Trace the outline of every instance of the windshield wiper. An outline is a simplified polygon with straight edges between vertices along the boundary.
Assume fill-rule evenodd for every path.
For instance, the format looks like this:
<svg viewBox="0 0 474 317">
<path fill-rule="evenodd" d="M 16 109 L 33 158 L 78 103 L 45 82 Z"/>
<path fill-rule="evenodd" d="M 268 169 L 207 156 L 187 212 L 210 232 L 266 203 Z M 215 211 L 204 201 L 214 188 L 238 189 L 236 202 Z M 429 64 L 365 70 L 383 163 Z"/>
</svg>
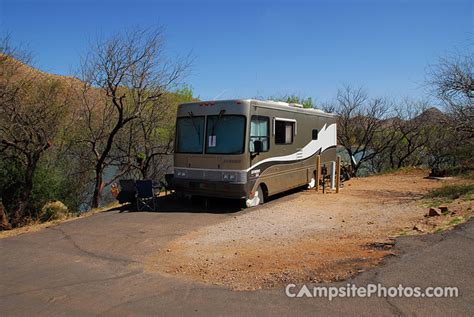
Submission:
<svg viewBox="0 0 474 317">
<path fill-rule="evenodd" d="M 217 121 L 214 124 L 212 128 L 211 135 L 215 135 L 215 130 L 218 125 L 218 124 L 220 121 L 226 110 L 225 111 L 224 109 L 220 111 L 218 117 Z"/>
<path fill-rule="evenodd" d="M 188 114 L 191 119 L 192 124 L 197 134 L 198 140 L 200 140 L 200 131 L 195 122 L 193 113 L 192 112 L 191 110 L 189 113 L 188 111 Z"/>
</svg>

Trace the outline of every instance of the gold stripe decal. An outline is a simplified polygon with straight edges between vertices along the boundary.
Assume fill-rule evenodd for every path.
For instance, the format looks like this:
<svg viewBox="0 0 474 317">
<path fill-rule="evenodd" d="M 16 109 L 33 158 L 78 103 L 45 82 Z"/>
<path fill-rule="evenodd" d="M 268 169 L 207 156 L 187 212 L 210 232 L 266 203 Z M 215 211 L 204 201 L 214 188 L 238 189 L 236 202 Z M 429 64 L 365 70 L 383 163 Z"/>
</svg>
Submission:
<svg viewBox="0 0 474 317">
<path fill-rule="evenodd" d="M 246 170 L 249 171 L 262 164 L 267 162 L 280 161 L 292 161 L 297 160 L 306 159 L 310 157 L 320 150 L 323 151 L 330 147 L 336 146 L 337 142 L 337 131 L 336 124 L 334 123 L 328 126 L 325 124 L 318 134 L 318 139 L 310 141 L 304 148 L 295 153 L 283 156 L 279 156 L 268 158 L 258 162 L 251 167 Z"/>
</svg>

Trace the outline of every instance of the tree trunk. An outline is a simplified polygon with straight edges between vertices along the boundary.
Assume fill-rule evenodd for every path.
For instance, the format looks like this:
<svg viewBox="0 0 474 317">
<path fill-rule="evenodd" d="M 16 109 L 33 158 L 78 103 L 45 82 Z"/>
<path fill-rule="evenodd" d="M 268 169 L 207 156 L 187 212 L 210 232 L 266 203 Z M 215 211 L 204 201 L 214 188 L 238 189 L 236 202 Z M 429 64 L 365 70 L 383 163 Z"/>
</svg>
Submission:
<svg viewBox="0 0 474 317">
<path fill-rule="evenodd" d="M 356 177 L 358 169 L 359 169 L 360 165 L 360 160 L 359 162 L 355 162 L 355 156 L 353 156 L 357 153 L 353 153 L 351 150 L 349 153 L 351 165 L 351 169 L 352 177 Z"/>
<path fill-rule="evenodd" d="M 143 168 L 142 169 L 141 167 L 140 172 L 142 179 L 147 179 L 147 170 Z"/>
<path fill-rule="evenodd" d="M 30 202 L 31 193 L 33 188 L 33 179 L 37 164 L 37 160 L 33 159 L 27 166 L 23 186 L 21 187 L 20 196 L 18 200 L 18 204 L 14 210 L 12 220 L 11 218 L 11 223 L 13 227 L 20 226 L 25 219 L 27 215 L 26 216 Z"/>
<path fill-rule="evenodd" d="M 391 169 L 395 169 L 395 163 L 394 152 L 393 154 L 394 150 L 395 149 L 391 149 L 390 154 L 390 165 Z"/>
<path fill-rule="evenodd" d="M 142 177 L 142 179 L 148 179 L 149 170 L 151 159 L 150 157 L 147 157 L 144 161 L 141 167 L 140 166 L 140 170 Z"/>
<path fill-rule="evenodd" d="M 353 168 L 352 173 L 353 173 L 352 177 L 357 177 L 357 173 L 359 168 L 360 168 L 361 165 L 359 161 L 358 163 L 353 166 Z"/>
<path fill-rule="evenodd" d="M 3 204 L 0 200 L 0 231 L 4 230 L 8 230 L 11 229 L 11 225 L 8 219 L 8 217 Z"/>
<path fill-rule="evenodd" d="M 12 226 L 14 227 L 18 227 L 22 225 L 25 219 L 25 215 L 27 207 L 26 197 L 27 196 L 22 194 L 19 196 L 21 196 L 16 207 L 14 209 L 13 216 L 11 222 Z"/>
<path fill-rule="evenodd" d="M 98 208 L 100 203 L 102 188 L 103 178 L 103 174 L 102 167 L 98 166 L 96 168 L 95 174 L 96 174 L 95 178 L 95 182 L 93 195 L 92 199 L 91 208 Z"/>
<path fill-rule="evenodd" d="M 353 153 L 351 149 L 345 146 L 344 146 L 346 150 L 349 157 L 350 166 L 351 166 L 350 172 L 350 176 L 353 177 L 355 177 L 355 167 L 356 165 L 353 159 Z"/>
</svg>

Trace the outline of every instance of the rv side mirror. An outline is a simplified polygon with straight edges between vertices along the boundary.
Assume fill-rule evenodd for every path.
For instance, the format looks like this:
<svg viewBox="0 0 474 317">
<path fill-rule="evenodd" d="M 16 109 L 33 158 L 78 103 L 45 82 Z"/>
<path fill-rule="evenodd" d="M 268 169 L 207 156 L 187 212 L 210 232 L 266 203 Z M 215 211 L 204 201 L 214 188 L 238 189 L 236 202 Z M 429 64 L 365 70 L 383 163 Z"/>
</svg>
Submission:
<svg viewBox="0 0 474 317">
<path fill-rule="evenodd" d="M 257 154 L 263 151 L 263 145 L 262 141 L 258 140 L 255 140 L 254 143 L 254 153 L 258 153 Z"/>
</svg>

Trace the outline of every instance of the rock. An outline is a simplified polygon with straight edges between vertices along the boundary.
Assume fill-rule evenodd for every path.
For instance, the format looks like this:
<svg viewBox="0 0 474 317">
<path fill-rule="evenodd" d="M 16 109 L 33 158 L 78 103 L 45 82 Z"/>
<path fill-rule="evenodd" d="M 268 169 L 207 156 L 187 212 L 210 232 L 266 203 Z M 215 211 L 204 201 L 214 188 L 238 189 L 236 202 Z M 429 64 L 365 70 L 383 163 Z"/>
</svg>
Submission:
<svg viewBox="0 0 474 317">
<path fill-rule="evenodd" d="M 38 217 L 41 222 L 44 222 L 54 220 L 58 220 L 67 218 L 68 214 L 69 214 L 67 206 L 62 203 L 61 201 L 53 200 L 48 202 L 47 202 L 42 208 L 38 214 Z"/>
<path fill-rule="evenodd" d="M 421 232 L 425 232 L 424 231 L 419 225 L 415 225 L 413 228 L 413 230 Z"/>
<path fill-rule="evenodd" d="M 443 213 L 448 213 L 449 211 L 448 212 L 448 207 L 446 206 L 440 206 L 439 208 L 441 212 L 441 213 L 445 214 Z"/>
<path fill-rule="evenodd" d="M 440 216 L 441 214 L 438 210 L 432 207 L 429 209 L 428 216 L 431 217 L 436 216 Z"/>
</svg>

